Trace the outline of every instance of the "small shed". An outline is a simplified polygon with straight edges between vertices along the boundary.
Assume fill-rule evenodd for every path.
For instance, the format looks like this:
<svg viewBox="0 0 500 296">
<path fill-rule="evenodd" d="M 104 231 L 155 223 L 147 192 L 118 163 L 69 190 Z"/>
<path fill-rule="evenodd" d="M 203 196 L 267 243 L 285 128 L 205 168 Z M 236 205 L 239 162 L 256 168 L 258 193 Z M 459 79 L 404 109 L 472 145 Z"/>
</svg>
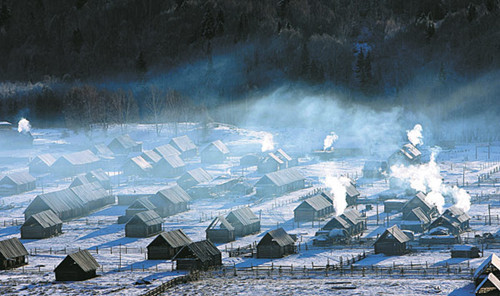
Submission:
<svg viewBox="0 0 500 296">
<path fill-rule="evenodd" d="M 235 240 L 235 230 L 233 226 L 227 221 L 225 217 L 221 216 L 217 216 L 210 224 L 206 230 L 206 238 L 212 242 L 221 243 L 226 243 Z"/>
<path fill-rule="evenodd" d="M 291 169 L 287 169 L 269 173 L 264 176 L 255 184 L 256 190 L 256 195 L 261 196 L 271 196 L 273 195 L 278 196 L 288 192 L 299 190 L 305 188 L 305 179 L 299 171 L 294 168 L 289 168 Z"/>
<path fill-rule="evenodd" d="M 275 172 L 286 168 L 286 166 L 285 162 L 278 157 L 278 156 L 273 153 L 268 153 L 268 155 L 260 159 L 258 164 L 257 165 L 257 169 L 259 173 L 266 173 Z"/>
<path fill-rule="evenodd" d="M 148 199 L 154 204 L 156 208 L 155 211 L 162 217 L 167 217 L 178 213 L 183 212 L 188 210 L 188 205 L 192 198 L 179 186 L 171 186 L 173 187 L 163 189 L 159 191 Z"/>
<path fill-rule="evenodd" d="M 172 259 L 180 250 L 184 246 L 188 245 L 192 243 L 191 239 L 180 229 L 160 233 L 147 247 L 148 253 L 148 260 L 165 260 Z"/>
<path fill-rule="evenodd" d="M 153 149 L 153 151 L 165 158 L 166 157 L 172 155 L 180 156 L 181 154 L 179 151 L 169 144 L 167 144 L 165 145 L 159 146 Z"/>
<path fill-rule="evenodd" d="M 374 246 L 374 250 L 376 254 L 382 253 L 389 256 L 394 255 L 402 255 L 408 252 L 408 249 L 406 243 L 411 240 L 395 225 L 385 230 L 383 234 L 375 241 Z"/>
<path fill-rule="evenodd" d="M 126 223 L 125 228 L 125 237 L 148 237 L 160 233 L 162 230 L 162 225 L 163 219 L 154 211 L 149 211 L 141 212 L 136 214 Z"/>
<path fill-rule="evenodd" d="M 18 238 L 12 238 L 0 241 L 0 270 L 4 270 L 18 267 L 26 264 L 26 256 L 28 256 L 28 252 Z"/>
<path fill-rule="evenodd" d="M 83 250 L 67 255 L 55 269 L 54 271 L 55 273 L 56 281 L 81 281 L 96 277 L 96 271 L 100 266 L 95 259 L 88 250 Z"/>
<path fill-rule="evenodd" d="M 156 176 L 170 178 L 177 177 L 183 174 L 186 170 L 186 166 L 183 160 L 177 155 L 168 155 L 161 158 L 156 164 L 154 168 L 154 173 Z"/>
<path fill-rule="evenodd" d="M 222 265 L 222 256 L 220 251 L 213 243 L 208 240 L 204 240 L 202 241 L 194 242 L 182 247 L 180 251 L 176 254 L 172 260 L 176 261 L 176 266 L 177 270 L 208 270 L 206 269 L 217 267 Z"/>
<path fill-rule="evenodd" d="M 170 142 L 169 143 L 170 145 L 181 153 L 181 158 L 186 159 L 191 158 L 197 155 L 198 151 L 197 147 L 191 139 L 186 135 L 178 137 L 172 138 Z"/>
<path fill-rule="evenodd" d="M 389 199 L 384 201 L 384 213 L 401 212 L 404 206 L 408 201 L 409 200 L 403 199 Z"/>
<path fill-rule="evenodd" d="M 333 204 L 323 197 L 322 195 L 318 194 L 305 200 L 294 209 L 294 221 L 297 222 L 314 221 L 320 218 L 330 214 L 334 212 Z"/>
<path fill-rule="evenodd" d="M 39 155 L 32 159 L 29 164 L 29 173 L 35 175 L 46 174 L 51 172 L 51 166 L 55 163 L 56 159 L 52 154 L 45 154 Z"/>
<path fill-rule="evenodd" d="M 483 281 L 479 284 L 477 286 L 475 291 L 475 295 L 478 296 L 496 296 L 500 295 L 500 281 L 494 274 L 490 273 L 487 277 L 485 277 Z"/>
<path fill-rule="evenodd" d="M 500 277 L 500 261 L 499 257 L 495 254 L 492 254 L 482 262 L 480 266 L 476 269 L 473 276 L 475 285 L 478 286 L 484 279 L 488 277 L 489 274 L 494 274 L 497 278 Z"/>
<path fill-rule="evenodd" d="M 480 256 L 480 252 L 479 248 L 474 246 L 468 245 L 454 245 L 451 250 L 451 258 L 479 258 Z"/>
<path fill-rule="evenodd" d="M 234 228 L 235 236 L 244 236 L 255 233 L 259 232 L 261 227 L 260 220 L 251 210 L 251 209 L 247 207 L 242 208 L 231 211 L 226 217 L 226 219 Z"/>
<path fill-rule="evenodd" d="M 50 210 L 47 210 L 33 215 L 28 218 L 21 227 L 21 239 L 42 239 L 47 238 L 58 235 L 62 233 L 62 226 L 63 222 L 54 212 Z"/>
<path fill-rule="evenodd" d="M 73 176 L 81 173 L 85 173 L 95 169 L 99 168 L 100 164 L 100 159 L 93 153 L 89 150 L 85 150 L 64 155 L 60 157 L 52 164 L 51 169 L 52 173 L 58 176 Z"/>
<path fill-rule="evenodd" d="M 223 163 L 226 159 L 229 154 L 229 150 L 225 144 L 221 141 L 219 140 L 215 140 L 217 141 L 212 142 L 205 147 L 200 153 L 202 163 L 214 164 Z"/>
<path fill-rule="evenodd" d="M 6 196 L 18 194 L 36 189 L 36 179 L 27 172 L 17 172 L 13 173 L 3 176 L 0 180 L 0 196 Z"/>
<path fill-rule="evenodd" d="M 185 190 L 190 188 L 198 184 L 211 181 L 213 178 L 207 171 L 202 168 L 196 168 L 185 173 L 177 180 L 177 184 Z"/>
<path fill-rule="evenodd" d="M 257 245 L 257 258 L 281 258 L 287 255 L 295 253 L 295 240 L 282 228 L 278 228 L 278 229 L 267 232 L 259 242 Z"/>
<path fill-rule="evenodd" d="M 120 155 L 126 155 L 133 152 L 141 152 L 142 150 L 142 143 L 134 140 L 127 134 L 125 134 L 115 138 L 108 144 L 108 148 L 115 154 Z"/>
<path fill-rule="evenodd" d="M 144 177 L 149 175 L 152 173 L 153 169 L 152 165 L 145 160 L 141 156 L 137 156 L 130 159 L 122 166 L 122 170 L 125 175 L 132 175 Z"/>
</svg>

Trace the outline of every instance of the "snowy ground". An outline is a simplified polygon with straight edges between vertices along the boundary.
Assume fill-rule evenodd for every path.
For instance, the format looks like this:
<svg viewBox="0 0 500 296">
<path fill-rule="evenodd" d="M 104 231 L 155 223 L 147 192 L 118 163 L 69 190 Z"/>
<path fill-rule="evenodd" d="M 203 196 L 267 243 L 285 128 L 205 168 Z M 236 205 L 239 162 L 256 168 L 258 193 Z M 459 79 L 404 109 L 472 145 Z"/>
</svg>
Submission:
<svg viewBox="0 0 500 296">
<path fill-rule="evenodd" d="M 113 205 L 103 209 L 87 217 L 64 223 L 62 236 L 42 240 L 21 240 L 30 253 L 28 266 L 9 271 L 0 271 L 0 291 L 7 295 L 59 294 L 64 295 L 99 295 L 103 294 L 138 295 L 181 273 L 172 270 L 172 262 L 145 260 L 145 248 L 154 238 L 125 238 L 123 225 L 116 224 L 116 219 L 125 213 L 126 206 Z M 293 222 L 293 209 L 300 203 L 299 198 L 319 186 L 324 175 L 360 177 L 364 162 L 371 157 L 344 158 L 321 162 L 303 153 L 298 169 L 307 177 L 309 187 L 274 199 L 259 199 L 252 195 L 231 199 L 203 199 L 192 202 L 189 211 L 164 219 L 163 230 L 182 228 L 193 240 L 205 239 L 205 230 L 214 217 L 241 206 L 249 206 L 261 218 L 262 232 L 241 238 L 231 243 L 218 245 L 219 249 L 248 245 L 259 241 L 265 232 L 283 226 L 287 231 L 299 235 L 300 253 L 280 259 L 271 260 L 241 257 L 230 258 L 223 252 L 224 265 L 240 267 L 271 265 L 316 266 L 339 263 L 340 257 L 349 258 L 372 250 L 371 246 L 355 246 L 327 248 L 312 247 L 312 240 L 316 231 L 328 221 L 329 217 L 318 222 L 297 224 Z M 358 287 L 354 290 L 332 290 L 332 278 L 276 278 L 270 286 L 269 279 L 249 278 L 210 279 L 177 287 L 172 293 L 208 295 L 241 293 L 247 295 L 263 292 L 275 295 L 318 295 L 336 293 L 340 295 L 386 295 L 390 294 L 413 295 L 431 294 L 440 295 L 473 295 L 470 281 L 466 279 L 428 279 L 352 278 L 352 285 Z M 179 134 L 189 134 L 202 147 L 210 141 L 220 139 L 228 145 L 233 154 L 225 164 L 204 167 L 214 176 L 229 174 L 240 176 L 253 185 L 261 176 L 254 168 L 243 172 L 238 166 L 239 158 L 246 153 L 260 151 L 262 132 L 222 125 L 217 126 L 203 136 L 200 126 L 193 124 L 179 125 Z M 492 148 L 489 161 L 483 147 L 475 160 L 475 146 L 459 146 L 451 151 L 442 151 L 437 158 L 445 183 L 462 185 L 463 170 L 466 166 L 465 187 L 471 194 L 480 196 L 500 192 L 496 183 L 476 185 L 478 175 L 487 171 L 500 156 L 500 147 L 497 142 Z M 29 159 L 39 154 L 50 152 L 59 155 L 69 151 L 78 151 L 89 147 L 87 136 L 58 129 L 33 130 L 36 138 L 33 148 L 0 152 L 0 172 L 26 170 Z M 19 236 L 19 226 L 10 226 L 14 221 L 23 221 L 23 211 L 37 194 L 66 188 L 72 179 L 55 180 L 45 178 L 40 180 L 36 190 L 18 195 L 0 198 L 0 239 Z M 97 278 L 77 283 L 55 283 L 53 270 L 66 254 L 79 248 L 90 250 L 102 267 Z M 421 252 L 397 257 L 371 255 L 355 264 L 362 266 L 388 266 L 410 264 L 427 264 L 431 266 L 464 264 L 477 268 L 483 258 L 468 261 L 450 259 L 448 249 Z M 115 175 L 112 179 L 114 193 L 152 193 L 175 183 L 175 179 L 136 180 Z M 473 232 L 463 235 L 471 237 L 476 233 L 490 232 L 496 233 L 500 227 L 498 202 L 491 209 L 493 225 L 485 225 L 484 218 L 488 208 L 487 201 L 472 205 L 470 212 Z M 127 131 L 133 138 L 143 142 L 145 150 L 168 142 L 173 135 L 172 127 L 165 127 L 162 137 L 157 137 L 150 125 L 127 126 Z M 383 180 L 358 179 L 358 187 L 363 197 L 372 198 L 389 189 L 388 183 Z M 383 232 L 385 215 L 381 205 L 378 226 L 375 208 L 368 212 L 368 229 L 362 237 L 371 239 Z M 121 128 L 115 127 L 106 132 L 93 132 L 92 143 L 108 142 L 111 137 L 121 133 Z M 201 166 L 198 157 L 187 162 L 190 169 Z M 390 225 L 398 222 L 399 215 L 390 215 Z M 499 253 L 497 249 L 487 249 L 484 254 Z M 495 173 L 490 179 L 500 178 L 500 173 Z M 151 283 L 135 285 L 144 280 Z M 278 146 L 288 148 L 287 143 Z M 280 131 L 280 140 L 285 133 Z M 113 167 L 107 171 L 117 170 Z"/>
</svg>

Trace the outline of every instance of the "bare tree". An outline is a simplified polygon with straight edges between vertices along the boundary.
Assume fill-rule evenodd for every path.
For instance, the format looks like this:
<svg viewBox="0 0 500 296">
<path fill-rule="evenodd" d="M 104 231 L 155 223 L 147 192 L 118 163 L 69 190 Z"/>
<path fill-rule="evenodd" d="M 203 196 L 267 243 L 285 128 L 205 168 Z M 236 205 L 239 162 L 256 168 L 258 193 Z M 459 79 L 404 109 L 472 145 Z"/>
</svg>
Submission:
<svg viewBox="0 0 500 296">
<path fill-rule="evenodd" d="M 160 137 L 163 127 L 164 119 L 167 108 L 166 102 L 166 97 L 161 90 L 154 86 L 150 86 L 150 94 L 145 103 L 145 106 L 148 112 L 148 116 L 153 123 L 154 123 L 156 135 Z"/>
</svg>

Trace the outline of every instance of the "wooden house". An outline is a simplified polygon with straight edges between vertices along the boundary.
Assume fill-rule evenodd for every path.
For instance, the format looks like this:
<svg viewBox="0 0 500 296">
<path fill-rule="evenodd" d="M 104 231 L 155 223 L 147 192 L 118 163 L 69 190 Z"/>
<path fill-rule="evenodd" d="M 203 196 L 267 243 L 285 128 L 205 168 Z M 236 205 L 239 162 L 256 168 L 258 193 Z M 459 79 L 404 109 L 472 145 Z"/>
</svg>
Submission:
<svg viewBox="0 0 500 296">
<path fill-rule="evenodd" d="M 31 216 L 25 221 L 20 230 L 22 239 L 42 239 L 51 237 L 56 236 L 62 233 L 62 227 L 63 221 L 55 214 L 51 210 L 47 210 L 35 214 Z"/>
<path fill-rule="evenodd" d="M 305 200 L 294 209 L 294 221 L 297 222 L 314 221 L 320 218 L 328 215 L 334 212 L 333 204 L 321 195 L 319 194 L 308 198 Z"/>
<path fill-rule="evenodd" d="M 325 224 L 322 228 L 322 230 L 326 231 L 330 231 L 336 229 L 341 231 L 348 235 L 349 237 L 353 235 L 354 235 L 354 230 L 352 226 L 351 228 L 351 224 L 346 221 L 340 216 L 335 216 L 337 217 L 334 217 Z"/>
<path fill-rule="evenodd" d="M 235 236 L 244 236 L 255 233 L 259 232 L 261 227 L 260 223 L 260 219 L 252 212 L 250 208 L 245 207 L 238 209 L 234 210 L 228 213 L 226 219 L 234 228 Z"/>
<path fill-rule="evenodd" d="M 349 225 L 350 230 L 349 233 L 353 236 L 357 235 L 362 234 L 366 227 L 366 217 L 364 216 L 358 211 L 354 209 L 349 209 L 344 211 L 340 216 L 342 219 L 346 221 Z"/>
<path fill-rule="evenodd" d="M 210 268 L 218 267 L 222 265 L 222 256 L 220 251 L 213 243 L 208 240 L 204 240 L 202 241 L 194 242 L 182 247 L 180 251 L 176 254 L 172 260 L 176 261 L 176 266 L 177 270 L 206 270 Z"/>
<path fill-rule="evenodd" d="M 498 278 L 500 277 L 500 260 L 498 256 L 494 254 L 491 255 L 485 259 L 475 271 L 473 275 L 474 282 L 477 287 L 484 279 L 488 277 L 489 274 L 492 274 Z"/>
<path fill-rule="evenodd" d="M 142 150 L 142 144 L 141 142 L 137 142 L 131 138 L 128 134 L 127 134 L 116 137 L 108 144 L 108 147 L 114 154 L 119 155 L 127 155 L 130 153 L 137 152 L 141 152 Z"/>
<path fill-rule="evenodd" d="M 188 210 L 188 205 L 191 199 L 189 195 L 179 186 L 174 186 L 169 188 L 163 189 L 159 191 L 154 195 L 149 198 L 150 202 L 156 207 L 155 211 L 162 217 L 167 217 L 178 213 L 183 212 Z"/>
<path fill-rule="evenodd" d="M 125 216 L 129 218 L 133 217 L 134 215 L 138 213 L 152 210 L 156 210 L 156 206 L 149 200 L 149 198 L 144 197 L 136 200 L 126 209 L 126 213 Z"/>
<path fill-rule="evenodd" d="M 500 295 L 500 280 L 492 273 L 490 273 L 484 278 L 482 282 L 478 284 L 474 292 L 476 296 L 496 296 Z"/>
<path fill-rule="evenodd" d="M 149 237 L 157 234 L 162 231 L 162 225 L 163 219 L 154 211 L 149 211 L 141 212 L 136 214 L 126 223 L 125 228 L 125 237 Z"/>
<path fill-rule="evenodd" d="M 36 189 L 36 179 L 27 172 L 18 172 L 14 173 L 11 173 L 0 178 L 0 196 L 6 196 L 18 194 Z"/>
<path fill-rule="evenodd" d="M 233 226 L 226 220 L 224 216 L 218 216 L 210 223 L 206 230 L 206 238 L 211 241 L 217 243 L 225 243 L 230 242 L 235 240 L 235 230 Z"/>
<path fill-rule="evenodd" d="M 426 231 L 428 228 L 430 224 L 430 218 L 424 213 L 420 207 L 419 207 L 412 209 L 412 211 L 405 215 L 404 215 L 400 225 L 402 230 L 409 230 L 420 233 Z"/>
<path fill-rule="evenodd" d="M 433 229 L 438 227 L 442 227 L 448 229 L 449 233 L 455 236 L 460 236 L 458 235 L 462 233 L 462 230 L 459 223 L 456 221 L 446 216 L 442 215 L 437 218 L 429 225 L 429 229 Z"/>
<path fill-rule="evenodd" d="M 201 183 L 206 182 L 213 180 L 213 178 L 207 171 L 202 168 L 198 168 L 188 171 L 178 178 L 177 183 L 178 185 L 185 190 L 190 188 L 196 185 Z"/>
<path fill-rule="evenodd" d="M 89 150 L 83 150 L 85 151 L 76 152 L 60 156 L 52 165 L 51 168 L 51 172 L 55 175 L 64 177 L 73 176 L 79 174 L 88 172 L 92 170 L 98 169 L 100 165 L 100 159 L 93 153 Z"/>
<path fill-rule="evenodd" d="M 98 143 L 100 144 L 96 144 L 89 149 L 91 151 L 97 156 L 103 160 L 112 160 L 114 157 L 114 153 L 104 143 Z"/>
<path fill-rule="evenodd" d="M 480 256 L 480 252 L 479 248 L 474 246 L 468 245 L 454 245 L 451 250 L 451 258 L 479 258 Z"/>
<path fill-rule="evenodd" d="M 288 192 L 299 190 L 305 188 L 305 179 L 299 171 L 294 168 L 289 168 L 291 169 L 287 169 L 269 173 L 264 176 L 255 184 L 256 190 L 256 195 L 261 196 L 277 196 L 282 195 Z"/>
<path fill-rule="evenodd" d="M 272 172 L 275 172 L 286 168 L 286 166 L 285 162 L 278 157 L 278 156 L 273 153 L 269 153 L 264 157 L 260 159 L 258 164 L 257 165 L 257 169 L 259 173 L 264 173 L 264 174 Z"/>
<path fill-rule="evenodd" d="M 28 256 L 28 252 L 20 241 L 16 238 L 11 238 L 4 240 L 0 241 L 0 270 L 4 270 L 18 267 L 26 264 L 26 256 Z"/>
<path fill-rule="evenodd" d="M 360 193 L 357 189 L 353 181 L 349 182 L 345 187 L 346 191 L 346 197 L 347 205 L 349 206 L 356 205 L 358 202 L 358 198 L 360 197 Z"/>
<path fill-rule="evenodd" d="M 181 248 L 192 243 L 191 239 L 180 229 L 170 231 L 166 232 L 161 232 L 147 247 L 147 252 L 148 260 L 166 260 L 171 259 L 179 252 Z"/>
<path fill-rule="evenodd" d="M 55 164 L 56 158 L 51 154 L 46 153 L 48 154 L 45 154 L 39 155 L 32 159 L 29 164 L 29 173 L 32 174 L 36 175 L 47 174 L 51 172 L 51 167 L 54 162 Z"/>
<path fill-rule="evenodd" d="M 163 177 L 170 178 L 177 177 L 183 174 L 186 170 L 186 166 L 183 160 L 177 155 L 168 155 L 162 157 L 156 164 L 154 168 L 154 175 L 159 177 Z"/>
<path fill-rule="evenodd" d="M 55 273 L 56 281 L 81 281 L 96 277 L 97 276 L 96 271 L 100 266 L 95 259 L 88 250 L 82 250 L 77 252 L 67 255 L 55 269 L 54 271 Z"/>
<path fill-rule="evenodd" d="M 165 158 L 166 157 L 172 155 L 180 156 L 182 154 L 179 151 L 169 144 L 167 144 L 165 145 L 159 146 L 153 149 L 154 152 Z"/>
<path fill-rule="evenodd" d="M 215 140 L 217 141 L 212 142 L 205 147 L 200 153 L 202 163 L 214 164 L 223 163 L 226 159 L 229 154 L 229 150 L 225 144 L 221 141 L 219 140 Z"/>
<path fill-rule="evenodd" d="M 417 164 L 421 163 L 421 159 L 422 153 L 415 146 L 410 143 L 407 143 L 400 149 L 391 155 L 388 160 L 388 168 L 398 164 L 407 165 Z"/>
<path fill-rule="evenodd" d="M 407 243 L 411 239 L 406 235 L 395 225 L 384 231 L 380 237 L 375 241 L 374 246 L 374 250 L 376 254 L 382 253 L 389 256 L 396 255 L 402 255 L 408 252 Z"/>
<path fill-rule="evenodd" d="M 401 210 L 403 214 L 403 216 L 408 214 L 410 212 L 415 208 L 420 207 L 424 214 L 431 218 L 431 219 L 439 215 L 439 213 L 436 206 L 433 205 L 426 201 L 426 196 L 423 192 L 418 192 L 415 196 L 406 202 L 406 203 Z"/>
<path fill-rule="evenodd" d="M 98 170 L 93 170 L 89 172 L 85 175 L 87 179 L 91 183 L 98 182 L 103 188 L 107 190 L 111 190 L 111 181 L 109 176 L 105 171 L 101 169 L 96 169 Z"/>
<path fill-rule="evenodd" d="M 277 228 L 279 229 L 269 231 L 264 235 L 257 245 L 257 258 L 281 258 L 287 255 L 292 254 L 296 252 L 295 245 L 295 240 L 282 228 Z"/>
<path fill-rule="evenodd" d="M 401 212 L 404 206 L 408 201 L 409 200 L 403 199 L 388 199 L 383 202 L 384 206 L 384 213 L 386 213 Z"/>
<path fill-rule="evenodd" d="M 461 209 L 455 206 L 451 206 L 451 207 L 445 210 L 442 215 L 457 223 L 458 223 L 460 230 L 461 233 L 466 231 L 470 228 L 469 224 L 470 218 L 468 214 L 466 213 Z"/>
<path fill-rule="evenodd" d="M 198 148 L 197 147 L 190 138 L 186 135 L 178 137 L 172 138 L 169 144 L 181 153 L 181 158 L 186 159 L 191 158 L 196 156 L 198 152 Z"/>
<path fill-rule="evenodd" d="M 132 175 L 144 177 L 151 175 L 153 169 L 152 165 L 145 160 L 140 156 L 135 156 L 137 157 L 130 158 L 122 167 L 123 174 L 128 175 Z"/>
</svg>

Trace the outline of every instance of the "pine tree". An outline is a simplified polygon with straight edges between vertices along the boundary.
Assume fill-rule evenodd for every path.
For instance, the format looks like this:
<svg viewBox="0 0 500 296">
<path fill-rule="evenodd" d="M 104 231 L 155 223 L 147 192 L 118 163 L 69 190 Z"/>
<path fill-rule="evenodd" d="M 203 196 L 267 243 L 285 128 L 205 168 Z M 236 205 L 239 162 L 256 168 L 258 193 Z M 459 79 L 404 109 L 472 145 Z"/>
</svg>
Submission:
<svg viewBox="0 0 500 296">
<path fill-rule="evenodd" d="M 477 14 L 477 12 L 475 7 L 471 2 L 468 7 L 467 19 L 470 23 L 471 22 L 476 18 Z"/>
<path fill-rule="evenodd" d="M 213 16 L 210 8 L 207 8 L 207 9 L 204 14 L 201 25 L 202 29 L 201 33 L 202 37 L 206 39 L 207 40 L 211 40 L 215 35 L 215 25 Z"/>
<path fill-rule="evenodd" d="M 11 9 L 9 8 L 5 2 L 3 2 L 1 7 L 0 10 L 0 27 L 3 27 L 7 25 L 12 15 Z"/>
<path fill-rule="evenodd" d="M 220 36 L 221 35 L 224 33 L 224 28 L 225 20 L 224 13 L 222 9 L 220 9 L 217 14 L 216 19 L 216 26 L 215 31 L 216 35 Z"/>
<path fill-rule="evenodd" d="M 363 88 L 366 82 L 365 60 L 365 57 L 363 49 L 361 47 L 360 51 L 357 56 L 357 59 L 355 67 L 356 78 L 357 78 L 359 82 L 361 87 Z"/>
<path fill-rule="evenodd" d="M 144 55 L 142 51 L 141 50 L 137 58 L 136 59 L 136 70 L 141 74 L 143 74 L 147 72 L 147 64 L 145 60 Z"/>
<path fill-rule="evenodd" d="M 80 50 L 83 44 L 83 37 L 81 32 L 79 28 L 78 28 L 73 31 L 72 40 L 71 39 L 73 46 L 74 50 L 78 53 L 80 53 Z"/>
<path fill-rule="evenodd" d="M 304 79 L 308 79 L 310 76 L 310 69 L 311 65 L 310 61 L 310 57 L 308 49 L 307 42 L 303 44 L 302 50 L 300 58 L 300 63 L 299 76 Z"/>
</svg>

